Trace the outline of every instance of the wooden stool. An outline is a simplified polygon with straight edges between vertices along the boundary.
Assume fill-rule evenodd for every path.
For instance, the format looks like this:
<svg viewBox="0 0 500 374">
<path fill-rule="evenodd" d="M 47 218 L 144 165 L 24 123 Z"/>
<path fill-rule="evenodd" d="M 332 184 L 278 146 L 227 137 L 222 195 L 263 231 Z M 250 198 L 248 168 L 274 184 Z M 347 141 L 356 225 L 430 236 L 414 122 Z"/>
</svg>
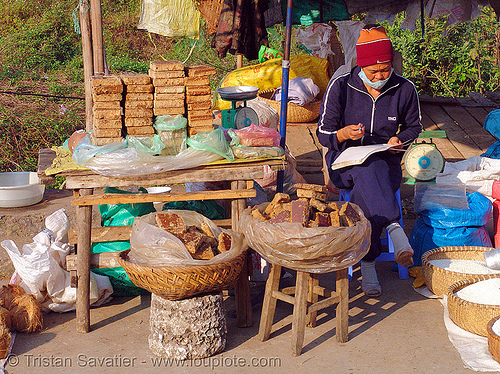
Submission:
<svg viewBox="0 0 500 374">
<path fill-rule="evenodd" d="M 296 287 L 289 287 L 279 290 L 279 283 L 281 271 L 281 265 L 270 264 L 271 268 L 267 279 L 259 330 L 259 338 L 265 342 L 269 337 L 271 332 L 277 300 L 279 299 L 294 305 L 292 325 L 292 352 L 294 356 L 300 356 L 303 344 L 306 322 L 311 327 L 315 327 L 316 323 L 317 311 L 337 303 L 336 312 L 336 337 L 338 342 L 348 342 L 348 303 L 349 299 L 348 282 L 348 268 L 336 270 L 336 292 L 331 291 L 319 286 L 318 274 L 297 271 Z M 318 296 L 325 297 L 318 302 Z"/>
</svg>

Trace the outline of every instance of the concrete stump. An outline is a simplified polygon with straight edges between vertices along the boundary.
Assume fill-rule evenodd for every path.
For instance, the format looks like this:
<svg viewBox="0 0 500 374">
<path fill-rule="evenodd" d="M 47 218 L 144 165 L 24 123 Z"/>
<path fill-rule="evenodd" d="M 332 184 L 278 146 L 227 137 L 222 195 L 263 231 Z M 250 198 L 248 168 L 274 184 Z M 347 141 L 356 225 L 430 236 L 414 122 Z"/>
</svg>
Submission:
<svg viewBox="0 0 500 374">
<path fill-rule="evenodd" d="M 169 300 L 152 293 L 151 299 L 149 348 L 157 356 L 182 360 L 209 357 L 225 349 L 227 328 L 224 310 L 222 293 L 191 297 L 187 299 L 179 300 Z"/>
</svg>

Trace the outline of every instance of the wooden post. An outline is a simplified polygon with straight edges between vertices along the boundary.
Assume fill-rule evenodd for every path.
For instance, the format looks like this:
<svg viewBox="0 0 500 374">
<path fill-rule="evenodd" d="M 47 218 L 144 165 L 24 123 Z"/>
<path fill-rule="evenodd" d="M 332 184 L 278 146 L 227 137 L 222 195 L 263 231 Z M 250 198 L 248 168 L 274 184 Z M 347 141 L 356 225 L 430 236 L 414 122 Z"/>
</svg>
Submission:
<svg viewBox="0 0 500 374">
<path fill-rule="evenodd" d="M 258 335 L 261 341 L 265 341 L 269 338 L 272 328 L 276 306 L 277 300 L 274 293 L 279 291 L 279 283 L 281 271 L 281 266 L 273 264 L 269 264 L 270 268 L 268 278 L 266 284 L 261 316 Z"/>
<path fill-rule="evenodd" d="M 307 300 L 309 277 L 309 273 L 300 271 L 297 271 L 296 288 L 295 300 L 293 309 L 292 330 L 292 354 L 295 356 L 300 356 L 304 340 L 306 322 L 307 306 Z"/>
<path fill-rule="evenodd" d="M 80 25 L 82 40 L 82 48 L 84 72 L 85 94 L 86 118 L 86 131 L 89 131 L 93 129 L 93 114 L 92 110 L 93 104 L 91 80 L 93 73 L 92 41 L 90 19 L 90 10 L 87 5 L 81 2 L 79 7 Z"/>
<path fill-rule="evenodd" d="M 92 37 L 93 57 L 94 75 L 104 75 L 104 47 L 103 42 L 102 21 L 102 17 L 101 0 L 91 0 L 91 15 Z"/>
<path fill-rule="evenodd" d="M 77 332 L 86 333 L 90 331 L 90 277 L 91 255 L 91 236 L 92 214 L 92 206 L 76 206 L 76 221 L 78 238 L 77 241 L 77 290 L 76 313 L 76 325 Z M 92 194 L 92 189 L 81 189 L 79 192 L 80 196 Z"/>
<path fill-rule="evenodd" d="M 238 69 L 242 67 L 243 60 L 243 56 L 241 54 L 237 54 L 236 56 L 237 58 L 236 65 L 236 69 Z"/>
<path fill-rule="evenodd" d="M 252 316 L 251 299 L 248 266 L 248 261 L 245 261 L 245 263 L 235 286 L 235 297 L 238 327 L 249 327 L 253 325 Z M 244 210 L 246 203 L 246 199 L 236 199 L 231 201 L 231 209 L 232 229 L 237 231 L 237 225 L 242 211 Z M 246 185 L 246 181 L 231 181 L 231 190 L 240 189 L 244 189 Z"/>
</svg>

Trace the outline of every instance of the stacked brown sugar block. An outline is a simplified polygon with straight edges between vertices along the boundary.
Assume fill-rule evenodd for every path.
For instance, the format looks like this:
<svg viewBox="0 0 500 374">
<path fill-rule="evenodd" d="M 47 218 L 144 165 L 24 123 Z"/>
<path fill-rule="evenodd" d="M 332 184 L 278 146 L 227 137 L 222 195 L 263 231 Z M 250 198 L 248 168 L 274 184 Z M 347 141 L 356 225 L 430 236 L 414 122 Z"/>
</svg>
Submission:
<svg viewBox="0 0 500 374">
<path fill-rule="evenodd" d="M 185 79 L 184 65 L 178 61 L 152 61 L 150 64 L 149 75 L 152 79 L 154 90 L 154 99 L 153 112 L 154 116 L 168 115 L 175 116 L 179 114 L 185 115 L 185 96 L 184 77 Z"/>
<path fill-rule="evenodd" d="M 120 77 L 111 75 L 112 76 L 96 76 L 92 77 L 93 107 L 93 131 L 91 134 L 92 143 L 99 146 L 122 141 L 122 111 L 121 104 L 123 89 L 123 85 Z"/>
<path fill-rule="evenodd" d="M 283 193 L 277 193 L 271 202 L 267 206 L 264 211 L 254 208 L 251 213 L 253 218 L 272 223 L 281 223 L 288 222 L 299 223 L 305 227 L 329 227 L 327 226 L 341 227 L 354 226 L 360 219 L 359 215 L 349 202 L 326 202 L 326 195 L 327 191 L 325 186 L 310 184 L 297 184 L 293 186 L 297 189 L 298 200 L 290 201 L 290 195 Z"/>
<path fill-rule="evenodd" d="M 199 133 L 213 130 L 213 114 L 211 108 L 212 106 L 211 91 L 209 80 L 210 76 L 212 76 L 216 73 L 215 68 L 205 65 L 186 66 L 186 71 L 187 77 L 185 78 L 186 94 L 186 101 L 189 136 Z"/>
<path fill-rule="evenodd" d="M 121 78 L 125 87 L 124 114 L 124 122 L 127 134 L 131 136 L 141 137 L 148 136 L 153 136 L 155 132 L 153 125 L 153 92 L 154 88 L 151 82 L 151 78 L 147 74 L 126 73 L 122 73 Z"/>
</svg>

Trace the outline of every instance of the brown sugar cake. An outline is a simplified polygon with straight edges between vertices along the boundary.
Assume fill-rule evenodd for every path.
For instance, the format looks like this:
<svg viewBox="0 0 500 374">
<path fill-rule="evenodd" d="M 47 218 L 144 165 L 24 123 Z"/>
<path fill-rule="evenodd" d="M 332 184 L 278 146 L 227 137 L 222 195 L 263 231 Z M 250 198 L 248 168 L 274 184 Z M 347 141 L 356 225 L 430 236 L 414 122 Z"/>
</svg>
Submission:
<svg viewBox="0 0 500 374">
<path fill-rule="evenodd" d="M 183 219 L 178 214 L 172 213 L 163 212 L 157 214 L 155 218 L 157 223 L 158 227 L 167 231 L 175 235 L 179 235 L 184 233 L 187 231 L 187 227 Z"/>
<path fill-rule="evenodd" d="M 360 218 L 358 214 L 349 202 L 345 202 L 341 207 L 339 213 L 341 217 L 345 222 L 347 226 L 353 226 L 357 223 L 356 222 L 360 221 Z"/>
<path fill-rule="evenodd" d="M 219 253 L 223 253 L 231 249 L 231 243 L 232 242 L 231 237 L 228 233 L 224 232 L 221 232 L 218 237 L 218 244 L 217 249 Z"/>
</svg>

